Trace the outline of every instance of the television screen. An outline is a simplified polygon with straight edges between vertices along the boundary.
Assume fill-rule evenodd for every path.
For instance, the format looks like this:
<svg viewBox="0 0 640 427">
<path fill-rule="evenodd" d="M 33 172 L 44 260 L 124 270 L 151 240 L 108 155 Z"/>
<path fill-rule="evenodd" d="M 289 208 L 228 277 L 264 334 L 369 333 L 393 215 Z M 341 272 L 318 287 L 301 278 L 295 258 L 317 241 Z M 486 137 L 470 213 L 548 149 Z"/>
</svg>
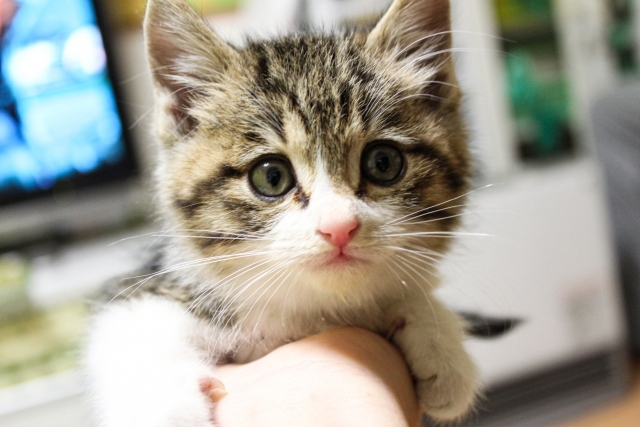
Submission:
<svg viewBox="0 0 640 427">
<path fill-rule="evenodd" d="M 59 189 L 74 189 L 129 177 L 134 168 L 131 150 L 124 137 L 124 128 L 109 72 L 107 57 L 93 0 L 0 0 L 0 137 L 0 205 L 52 193 Z"/>
</svg>

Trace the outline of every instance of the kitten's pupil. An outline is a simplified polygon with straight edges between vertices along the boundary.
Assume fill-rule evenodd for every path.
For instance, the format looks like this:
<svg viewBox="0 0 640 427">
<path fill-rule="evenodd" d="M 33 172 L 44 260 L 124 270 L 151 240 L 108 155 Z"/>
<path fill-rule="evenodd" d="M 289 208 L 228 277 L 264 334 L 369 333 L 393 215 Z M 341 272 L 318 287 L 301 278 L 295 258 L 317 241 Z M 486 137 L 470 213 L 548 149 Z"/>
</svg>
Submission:
<svg viewBox="0 0 640 427">
<path fill-rule="evenodd" d="M 384 173 L 388 171 L 390 167 L 390 160 L 386 153 L 382 152 L 377 152 L 375 158 L 375 166 L 380 172 Z"/>
<path fill-rule="evenodd" d="M 282 175 L 279 169 L 273 166 L 268 169 L 266 175 L 267 181 L 273 188 L 277 187 L 280 182 Z"/>
</svg>

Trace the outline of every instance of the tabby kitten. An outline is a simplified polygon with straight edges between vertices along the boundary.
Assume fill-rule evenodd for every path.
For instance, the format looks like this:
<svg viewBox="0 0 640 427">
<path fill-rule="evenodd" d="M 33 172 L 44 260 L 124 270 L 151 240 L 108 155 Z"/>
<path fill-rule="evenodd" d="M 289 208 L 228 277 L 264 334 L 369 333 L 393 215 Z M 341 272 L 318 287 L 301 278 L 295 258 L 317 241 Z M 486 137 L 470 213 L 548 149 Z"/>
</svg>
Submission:
<svg viewBox="0 0 640 427">
<path fill-rule="evenodd" d="M 155 130 L 161 147 L 156 176 L 161 215 L 167 231 L 157 259 L 138 278 L 114 282 L 105 290 L 106 307 L 95 317 L 87 352 L 92 390 L 103 426 L 210 426 L 210 402 L 200 389 L 201 381 L 215 376 L 215 363 L 251 361 L 284 344 L 341 325 L 355 325 L 389 337 L 402 352 L 415 377 L 418 394 L 427 414 L 439 421 L 460 418 L 474 402 L 477 386 L 476 369 L 462 346 L 462 322 L 430 294 L 438 282 L 435 267 L 456 228 L 470 177 L 470 163 L 451 55 L 449 0 L 395 0 L 376 26 L 333 34 L 299 34 L 235 48 L 218 38 L 183 0 L 149 0 L 145 20 L 146 43 L 158 101 Z"/>
</svg>

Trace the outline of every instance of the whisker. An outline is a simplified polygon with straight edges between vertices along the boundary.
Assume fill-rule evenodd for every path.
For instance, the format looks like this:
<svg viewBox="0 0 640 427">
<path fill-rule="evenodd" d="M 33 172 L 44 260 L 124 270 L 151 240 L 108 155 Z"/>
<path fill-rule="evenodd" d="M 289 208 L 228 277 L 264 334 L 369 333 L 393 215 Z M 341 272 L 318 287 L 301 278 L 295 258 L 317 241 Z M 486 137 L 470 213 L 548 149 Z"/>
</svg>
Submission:
<svg viewBox="0 0 640 427">
<path fill-rule="evenodd" d="M 293 287 L 298 281 L 300 275 L 301 275 L 302 271 L 299 267 L 299 265 L 295 265 L 298 267 L 296 276 L 293 279 L 290 283 L 289 287 L 283 301 L 282 308 L 281 319 L 281 323 L 284 324 L 285 307 L 286 308 L 287 307 L 287 303 L 290 292 Z"/>
<path fill-rule="evenodd" d="M 265 276 L 278 268 L 282 264 L 286 261 L 282 261 L 275 265 L 268 268 L 256 276 L 252 278 L 248 278 L 246 281 L 239 285 L 241 287 L 234 294 L 231 300 L 226 303 L 224 310 L 228 310 L 240 297 L 240 296 L 256 282 Z M 227 321 L 223 327 L 227 327 L 232 317 L 236 315 L 239 311 L 254 294 L 261 289 L 261 285 L 250 295 L 245 299 L 245 301 L 238 306 L 230 316 L 229 314 Z"/>
<path fill-rule="evenodd" d="M 237 326 L 237 333 L 239 333 L 245 321 L 248 317 L 255 306 L 258 302 L 262 295 L 270 288 L 272 284 L 275 280 L 273 278 L 264 282 L 247 297 L 245 299 L 234 311 L 231 316 L 235 316 L 251 299 L 254 295 L 262 289 L 265 288 L 262 293 L 253 303 L 249 309 L 245 314 L 243 318 Z M 255 282 L 268 274 L 269 274 L 280 269 L 288 263 L 288 261 L 281 261 L 281 262 L 267 269 L 264 273 L 259 276 L 243 289 L 243 292 L 251 286 Z"/>
<path fill-rule="evenodd" d="M 170 233 L 168 232 L 177 233 L 183 232 L 186 233 L 206 233 L 215 234 L 223 236 L 255 237 L 263 238 L 266 234 L 244 232 L 240 233 L 234 232 L 227 232 L 214 230 L 200 229 L 190 229 L 168 228 L 170 229 L 159 231 L 154 231 L 124 238 L 118 240 L 109 244 L 111 246 L 127 241 L 139 238 L 148 237 L 174 237 L 163 233 Z"/>
<path fill-rule="evenodd" d="M 196 298 L 194 300 L 189 307 L 189 311 L 195 309 L 199 303 L 203 301 L 209 296 L 216 290 L 226 285 L 235 279 L 248 271 L 252 271 L 253 269 L 258 268 L 263 265 L 270 262 L 267 258 L 266 260 L 262 260 L 256 261 L 236 271 L 230 275 L 226 277 L 221 281 L 216 283 Z"/>
<path fill-rule="evenodd" d="M 481 237 L 495 237 L 495 235 L 483 233 L 462 232 L 458 232 L 452 231 L 453 232 L 443 231 L 426 231 L 422 232 L 413 232 L 390 234 L 384 235 L 384 237 L 395 237 L 418 236 L 436 237 L 443 238 L 450 238 L 466 236 Z"/>
<path fill-rule="evenodd" d="M 421 245 L 415 244 L 406 244 L 405 246 L 409 248 L 412 248 L 414 251 L 429 255 L 429 256 L 434 257 L 439 260 L 446 258 L 446 255 L 442 253 L 425 247 Z"/>
<path fill-rule="evenodd" d="M 404 222 L 404 221 L 400 224 L 404 224 L 408 226 L 426 224 L 440 221 L 444 221 L 449 219 L 453 219 L 465 216 L 471 214 L 471 212 L 465 212 L 457 214 L 456 214 L 443 217 L 423 221 L 411 222 Z"/>
<path fill-rule="evenodd" d="M 443 205 L 453 201 L 458 200 L 465 197 L 469 195 L 477 192 L 494 186 L 494 184 L 488 184 L 483 186 L 469 191 L 463 194 L 449 199 L 445 201 L 419 210 L 390 221 L 382 225 L 384 226 L 397 223 L 399 221 L 422 212 L 427 212 L 432 209 Z"/>
<path fill-rule="evenodd" d="M 255 323 L 252 333 L 255 333 L 257 327 L 267 306 L 278 291 L 282 285 L 292 273 L 290 270 L 289 272 L 280 283 L 272 293 L 268 300 L 263 304 L 263 307 Z M 268 288 L 256 299 L 256 303 L 260 299 L 269 288 Z M 276 280 L 280 279 L 284 273 L 287 273 L 285 269 Z"/>
<path fill-rule="evenodd" d="M 161 275 L 189 268 L 202 266 L 224 261 L 237 259 L 260 255 L 269 254 L 273 253 L 273 251 L 266 252 L 248 252 L 239 254 L 227 255 L 205 258 L 177 264 L 173 266 L 154 273 L 138 276 L 133 276 L 122 280 L 126 280 L 139 278 L 143 278 L 143 279 L 125 288 L 119 292 L 104 306 L 103 311 L 116 299 L 129 289 L 136 288 L 125 297 L 125 301 L 127 299 L 142 286 L 150 280 Z"/>
<path fill-rule="evenodd" d="M 447 211 L 451 209 L 463 208 L 467 206 L 466 204 L 456 204 L 458 205 L 449 206 L 441 208 L 442 209 L 432 210 L 434 206 L 419 210 L 393 221 L 397 222 L 383 224 L 380 228 L 386 228 L 392 225 L 397 226 L 397 225 L 406 223 L 411 220 L 419 218 L 424 217 L 438 213 Z"/>
<path fill-rule="evenodd" d="M 438 332 L 438 339 L 439 337 L 440 331 L 438 317 L 430 297 L 423 287 L 417 284 L 418 289 L 422 292 L 432 312 L 432 317 L 436 324 L 436 329 Z M 433 289 L 433 284 L 430 283 L 429 280 L 412 268 L 410 264 L 412 264 L 411 262 L 405 259 L 400 255 L 398 255 L 399 261 L 416 274 L 420 277 Z"/>
<path fill-rule="evenodd" d="M 235 236 L 231 235 L 227 236 L 217 236 L 195 235 L 191 235 L 187 234 L 183 235 L 177 234 L 155 234 L 151 236 L 158 237 L 180 238 L 189 239 L 217 240 L 243 241 L 275 241 L 271 238 L 265 238 L 249 236 Z"/>
<path fill-rule="evenodd" d="M 412 256 L 416 260 L 424 262 L 428 265 L 436 269 L 440 260 L 436 259 L 425 254 L 420 252 L 400 247 L 388 246 L 389 248 L 397 251 L 406 252 L 408 256 Z M 422 260 L 419 258 L 423 258 Z"/>
</svg>

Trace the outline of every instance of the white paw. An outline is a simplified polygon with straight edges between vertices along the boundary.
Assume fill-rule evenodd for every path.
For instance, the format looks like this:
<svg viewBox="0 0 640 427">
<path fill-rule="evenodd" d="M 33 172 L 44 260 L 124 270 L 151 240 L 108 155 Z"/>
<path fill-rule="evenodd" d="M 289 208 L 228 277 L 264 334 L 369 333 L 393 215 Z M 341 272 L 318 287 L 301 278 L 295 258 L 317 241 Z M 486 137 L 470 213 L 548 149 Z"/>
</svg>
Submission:
<svg viewBox="0 0 640 427">
<path fill-rule="evenodd" d="M 430 377 L 423 379 L 419 379 L 416 385 L 417 394 L 426 414 L 437 421 L 448 421 L 461 419 L 470 411 L 477 398 L 478 381 L 475 373 L 475 369 L 457 369 L 451 365 L 442 369 L 436 374 Z"/>
<path fill-rule="evenodd" d="M 155 408 L 149 408 L 151 411 L 136 417 L 137 421 L 130 426 L 132 427 L 146 426 L 153 427 L 215 427 L 213 409 L 213 405 L 206 396 L 202 395 L 194 396 L 186 396 L 174 395 L 173 402 L 159 402 Z"/>
<path fill-rule="evenodd" d="M 197 387 L 183 385 L 168 391 L 150 391 L 146 396 L 142 396 L 115 410 L 106 411 L 105 422 L 101 425 L 108 427 L 216 427 L 215 416 L 215 402 L 224 396 L 220 392 L 220 387 L 224 392 L 224 388 L 219 381 L 204 376 Z"/>
</svg>

